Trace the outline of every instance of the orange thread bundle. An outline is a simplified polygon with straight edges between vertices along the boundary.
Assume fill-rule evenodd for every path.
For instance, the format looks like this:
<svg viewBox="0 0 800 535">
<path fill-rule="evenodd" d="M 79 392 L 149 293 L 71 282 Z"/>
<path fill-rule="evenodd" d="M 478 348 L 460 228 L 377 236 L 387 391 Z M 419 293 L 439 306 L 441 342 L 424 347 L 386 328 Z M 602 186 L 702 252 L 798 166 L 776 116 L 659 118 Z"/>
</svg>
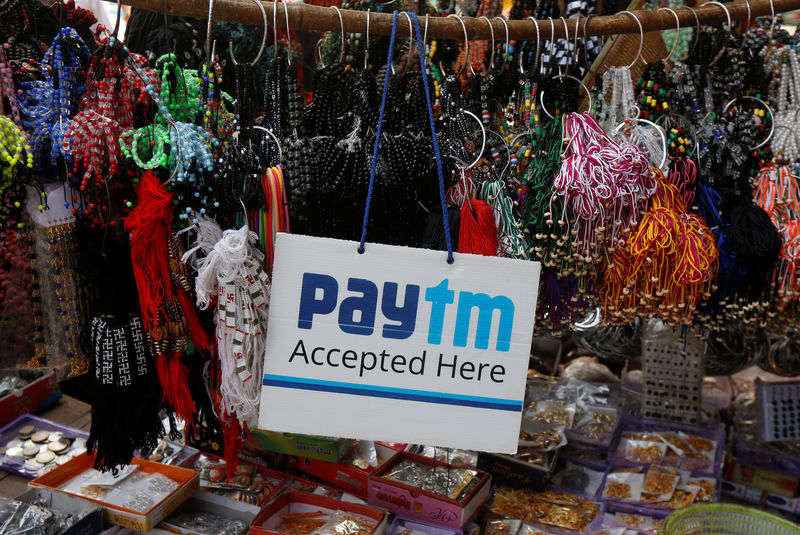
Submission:
<svg viewBox="0 0 800 535">
<path fill-rule="evenodd" d="M 627 323 L 636 316 L 659 318 L 673 325 L 691 323 L 693 313 L 699 302 L 710 297 L 719 267 L 719 248 L 705 221 L 697 215 L 688 213 L 677 187 L 667 182 L 660 170 L 654 169 L 657 186 L 656 193 L 650 198 L 648 209 L 634 230 L 628 235 L 624 244 L 611 251 L 602 273 L 599 295 L 603 303 L 605 320 L 613 324 Z"/>
</svg>

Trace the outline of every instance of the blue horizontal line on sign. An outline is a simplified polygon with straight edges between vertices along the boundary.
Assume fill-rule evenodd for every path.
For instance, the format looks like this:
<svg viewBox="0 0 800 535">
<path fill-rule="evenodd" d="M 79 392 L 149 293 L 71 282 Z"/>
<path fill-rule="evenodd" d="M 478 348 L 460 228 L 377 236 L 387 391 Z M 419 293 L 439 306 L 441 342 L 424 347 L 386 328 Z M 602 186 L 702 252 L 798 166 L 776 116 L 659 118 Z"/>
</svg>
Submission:
<svg viewBox="0 0 800 535">
<path fill-rule="evenodd" d="M 419 390 L 357 384 L 353 383 L 320 380 L 269 374 L 264 374 L 263 385 L 278 387 L 338 393 L 374 397 L 463 406 L 518 412 L 522 410 L 522 402 L 513 400 L 432 392 Z"/>
</svg>

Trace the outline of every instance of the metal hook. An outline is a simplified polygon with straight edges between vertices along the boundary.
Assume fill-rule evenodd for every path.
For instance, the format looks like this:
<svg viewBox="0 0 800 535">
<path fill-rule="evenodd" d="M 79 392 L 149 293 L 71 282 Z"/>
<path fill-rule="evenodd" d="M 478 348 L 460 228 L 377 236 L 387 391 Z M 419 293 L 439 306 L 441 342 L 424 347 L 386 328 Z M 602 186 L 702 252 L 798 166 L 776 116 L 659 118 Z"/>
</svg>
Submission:
<svg viewBox="0 0 800 535">
<path fill-rule="evenodd" d="M 428 28 L 429 14 L 426 13 L 425 18 L 425 24 L 423 32 L 422 48 L 424 53 L 423 58 L 423 66 L 426 70 L 428 63 L 427 40 L 427 34 Z"/>
<path fill-rule="evenodd" d="M 399 14 L 406 16 L 409 26 L 409 36 L 408 55 L 411 56 L 413 52 L 414 35 L 414 31 L 412 21 L 410 16 L 407 12 L 403 11 Z"/>
<path fill-rule="evenodd" d="M 685 8 L 691 12 L 695 19 L 696 25 L 695 30 L 695 34 L 691 51 L 686 55 L 690 56 L 693 55 L 696 49 L 698 41 L 698 37 L 700 32 L 700 21 L 698 16 L 696 12 L 693 8 L 686 6 Z"/>
<path fill-rule="evenodd" d="M 534 65 L 533 69 L 534 71 L 539 64 L 540 40 L 540 33 L 537 22 L 535 18 L 530 16 L 526 19 L 532 22 L 536 31 L 536 46 L 536 53 L 534 59 Z M 523 63 L 523 59 L 524 55 L 521 49 L 519 55 L 519 68 L 520 74 L 525 74 Z M 506 49 L 506 58 L 508 55 L 508 42 L 507 40 Z M 506 28 L 507 31 L 507 25 Z"/>
<path fill-rule="evenodd" d="M 680 39 L 680 20 L 678 14 L 672 9 L 668 7 L 663 8 L 659 8 L 658 11 L 663 10 L 667 10 L 675 17 L 677 33 L 675 38 L 671 49 L 665 61 L 669 61 L 675 52 L 679 43 Z"/>
<path fill-rule="evenodd" d="M 320 68 L 324 69 L 325 65 L 322 57 L 321 50 L 322 39 L 319 39 L 316 44 L 315 47 L 314 55 L 317 60 L 318 64 L 318 68 Z"/>
<path fill-rule="evenodd" d="M 261 12 L 264 26 L 261 45 L 257 54 L 253 61 L 249 63 L 253 67 L 259 62 L 263 54 L 266 44 L 268 31 L 266 10 L 260 0 L 251 0 L 257 5 Z M 229 52 L 234 66 L 239 64 L 234 56 L 233 47 L 233 42 L 229 40 Z"/>
<path fill-rule="evenodd" d="M 565 33 L 566 47 L 565 52 L 566 50 L 566 61 L 565 72 L 568 74 L 570 65 L 569 56 L 570 56 L 569 51 L 569 33 L 566 19 L 564 17 L 560 17 L 561 20 L 564 27 Z M 561 74 L 561 67 L 559 64 L 559 74 Z"/>
<path fill-rule="evenodd" d="M 364 67 L 365 71 L 368 68 L 369 52 L 370 23 L 370 9 L 368 8 L 366 15 L 366 37 L 365 44 Z"/>
<path fill-rule="evenodd" d="M 120 24 L 121 14 L 121 0 L 117 0 L 117 8 L 116 19 L 114 29 L 112 35 L 115 39 L 117 38 Z M 167 37 L 165 32 L 165 34 L 165 40 Z"/>
<path fill-rule="evenodd" d="M 287 52 L 287 63 L 290 68 L 292 63 L 291 44 L 291 40 L 289 23 L 288 8 L 288 2 L 285 0 L 282 3 L 284 7 L 285 22 L 286 26 L 287 38 L 287 44 L 286 48 Z M 277 46 L 277 38 L 274 42 L 274 46 L 278 47 Z"/>
<path fill-rule="evenodd" d="M 575 34 L 573 44 L 573 49 L 574 49 L 572 61 L 573 64 L 577 65 L 579 53 L 578 42 L 578 35 L 580 23 L 582 16 L 578 13 L 575 25 Z M 568 32 L 567 35 L 568 38 Z"/>
<path fill-rule="evenodd" d="M 468 36 L 465 23 L 459 15 L 451 14 L 446 17 L 453 17 L 457 19 L 462 27 L 464 35 L 465 48 L 464 55 L 465 61 L 455 76 L 460 77 L 466 65 L 469 65 L 469 68 L 472 75 L 476 74 L 475 73 L 470 60 L 469 49 L 469 43 Z"/>
<path fill-rule="evenodd" d="M 507 65 L 508 60 L 509 40 L 509 32 L 507 23 L 504 18 L 500 17 L 496 17 L 492 20 L 500 20 L 504 26 L 505 32 L 505 51 L 503 63 L 503 71 Z"/>
<path fill-rule="evenodd" d="M 773 39 L 773 34 L 776 21 L 776 14 L 775 12 L 773 0 L 769 0 L 770 8 L 771 20 L 769 36 L 769 40 L 772 41 Z"/>
<path fill-rule="evenodd" d="M 724 10 L 726 16 L 727 22 L 727 31 L 731 33 L 732 27 L 731 20 L 731 16 L 729 11 L 727 7 L 722 3 L 715 0 L 711 0 L 702 5 L 710 5 L 708 4 L 716 5 L 720 7 Z"/>
<path fill-rule="evenodd" d="M 495 51 L 495 37 L 492 23 L 490 19 L 486 16 L 482 16 L 478 17 L 486 21 L 488 25 L 491 37 L 491 52 L 489 64 L 489 68 L 491 71 L 494 67 Z"/>
<path fill-rule="evenodd" d="M 340 26 L 341 38 L 340 46 L 339 63 L 343 61 L 344 56 L 345 44 L 345 34 L 343 20 L 340 9 L 335 6 L 329 6 L 336 11 L 340 22 Z"/>
<path fill-rule="evenodd" d="M 640 40 L 637 55 L 635 59 L 627 66 L 630 70 L 637 62 L 641 58 L 643 49 L 644 35 L 643 28 L 640 20 L 635 14 L 630 11 L 625 10 L 620 12 L 619 14 L 627 14 L 634 18 L 638 27 L 640 31 Z"/>
<path fill-rule="evenodd" d="M 209 61 L 213 61 L 213 57 L 211 49 L 211 32 L 212 28 L 213 12 L 214 0 L 209 0 L 208 18 L 207 25 L 207 31 L 205 45 L 205 51 L 209 60 Z"/>
<path fill-rule="evenodd" d="M 548 67 L 551 73 L 552 71 L 552 65 L 555 54 L 555 50 L 554 46 L 555 42 L 555 25 L 552 17 L 548 17 L 551 32 L 550 35 L 549 48 L 548 63 Z M 559 71 L 559 75 L 561 74 Z"/>
<path fill-rule="evenodd" d="M 749 0 L 744 0 L 747 10 L 747 14 L 746 18 L 742 23 L 742 33 L 744 33 L 745 29 L 745 24 L 750 20 L 751 16 L 751 8 Z M 742 49 L 744 45 L 742 43 Z"/>
</svg>

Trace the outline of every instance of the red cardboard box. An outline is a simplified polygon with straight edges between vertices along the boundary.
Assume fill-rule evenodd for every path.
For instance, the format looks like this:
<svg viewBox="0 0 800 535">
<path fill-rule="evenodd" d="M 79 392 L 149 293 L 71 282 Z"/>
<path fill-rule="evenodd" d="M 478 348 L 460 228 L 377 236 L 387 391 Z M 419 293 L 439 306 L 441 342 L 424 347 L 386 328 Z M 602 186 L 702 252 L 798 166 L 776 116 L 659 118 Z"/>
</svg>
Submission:
<svg viewBox="0 0 800 535">
<path fill-rule="evenodd" d="M 142 513 L 77 494 L 73 494 L 60 490 L 62 486 L 81 473 L 93 468 L 94 456 L 83 454 L 75 458 L 30 482 L 30 486 L 47 488 L 57 492 L 61 492 L 101 506 L 103 510 L 103 518 L 105 522 L 140 531 L 148 531 L 160 522 L 195 493 L 199 485 L 199 474 L 191 470 L 133 458 L 130 465 L 139 465 L 139 470 L 145 473 L 159 473 L 179 483 L 177 489 L 146 513 Z"/>
<path fill-rule="evenodd" d="M 334 463 L 308 458 L 297 457 L 300 470 L 317 477 L 361 498 L 366 499 L 368 494 L 368 481 L 370 473 L 377 469 L 384 463 L 389 461 L 398 451 L 376 442 L 375 446 L 379 462 L 379 466 L 375 468 L 362 469 L 349 464 Z"/>
<path fill-rule="evenodd" d="M 791 475 L 774 472 L 760 468 L 745 465 L 734 459 L 726 467 L 724 476 L 727 480 L 750 487 L 760 489 L 768 493 L 780 496 L 784 498 L 791 499 L 796 497 L 800 488 L 800 474 Z"/>
<path fill-rule="evenodd" d="M 455 529 L 461 529 L 476 516 L 481 506 L 488 500 L 491 484 L 491 476 L 483 471 L 477 469 L 478 484 L 474 486 L 467 496 L 460 501 L 426 491 L 416 487 L 381 477 L 401 461 L 408 460 L 423 464 L 451 469 L 459 468 L 435 461 L 431 458 L 405 452 L 401 452 L 376 470 L 369 476 L 368 495 L 368 504 L 384 508 L 396 514 Z"/>
<path fill-rule="evenodd" d="M 325 512 L 341 511 L 358 515 L 376 522 L 376 526 L 370 535 L 384 535 L 387 527 L 386 514 L 382 511 L 368 506 L 351 503 L 309 493 L 291 491 L 283 494 L 270 504 L 256 517 L 251 525 L 251 535 L 284 535 L 279 529 L 283 521 L 282 516 L 289 514 L 308 513 L 320 511 Z"/>
<path fill-rule="evenodd" d="M 28 382 L 25 387 L 0 399 L 0 428 L 22 414 L 30 413 L 53 403 L 60 398 L 61 394 L 54 370 L 47 368 L 40 369 L 6 369 L 0 370 L 0 377 L 17 376 Z"/>
</svg>

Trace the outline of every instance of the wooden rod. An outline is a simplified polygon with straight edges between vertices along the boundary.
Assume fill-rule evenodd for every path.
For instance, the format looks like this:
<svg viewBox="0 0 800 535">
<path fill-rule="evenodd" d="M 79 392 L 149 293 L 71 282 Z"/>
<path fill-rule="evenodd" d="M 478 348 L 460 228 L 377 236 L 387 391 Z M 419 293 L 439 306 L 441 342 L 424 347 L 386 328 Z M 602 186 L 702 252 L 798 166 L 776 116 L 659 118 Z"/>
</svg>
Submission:
<svg viewBox="0 0 800 535">
<path fill-rule="evenodd" d="M 262 1 L 271 28 L 275 19 L 279 28 L 286 28 L 285 10 L 288 6 L 289 27 L 293 30 L 341 31 L 340 20 L 335 9 L 299 3 L 280 3 L 273 19 L 276 2 Z M 624 13 L 567 20 L 567 31 L 574 37 L 577 24 L 581 36 L 600 36 L 640 33 L 639 26 L 632 17 Z M 168 14 L 207 19 L 209 3 L 198 0 L 121 0 L 124 4 L 160 13 L 164 12 L 165 4 Z M 260 10 L 252 0 L 211 0 L 213 4 L 212 19 L 245 24 L 260 25 L 262 20 Z M 464 40 L 464 32 L 458 20 L 452 17 L 430 17 L 427 24 L 427 37 Z M 645 32 L 675 29 L 675 18 L 668 10 L 638 10 L 634 12 Z M 764 16 L 800 9 L 800 0 L 750 0 L 749 17 Z M 367 12 L 341 9 L 343 30 L 348 33 L 366 33 Z M 533 21 L 527 20 L 507 20 L 509 39 L 516 40 L 534 39 L 537 34 Z M 701 24 L 727 24 L 726 12 L 718 5 L 702 5 L 694 10 Z M 469 40 L 487 40 L 491 37 L 488 21 L 473 17 L 462 17 Z M 391 33 L 392 13 L 370 13 L 369 30 L 372 35 L 387 35 Z M 743 0 L 726 4 L 732 21 L 744 20 L 748 15 L 747 5 Z M 696 27 L 696 19 L 689 8 L 676 9 L 682 29 Z M 549 20 L 538 20 L 536 24 L 542 41 L 551 37 L 551 25 Z M 492 24 L 496 41 L 505 41 L 505 27 L 501 21 L 495 19 Z M 409 27 L 407 19 L 401 16 L 398 22 L 397 36 L 407 36 Z M 552 27 L 556 37 L 565 37 L 564 25 L 560 19 L 554 19 Z M 425 31 L 425 17 L 420 17 L 421 31 Z"/>
</svg>

